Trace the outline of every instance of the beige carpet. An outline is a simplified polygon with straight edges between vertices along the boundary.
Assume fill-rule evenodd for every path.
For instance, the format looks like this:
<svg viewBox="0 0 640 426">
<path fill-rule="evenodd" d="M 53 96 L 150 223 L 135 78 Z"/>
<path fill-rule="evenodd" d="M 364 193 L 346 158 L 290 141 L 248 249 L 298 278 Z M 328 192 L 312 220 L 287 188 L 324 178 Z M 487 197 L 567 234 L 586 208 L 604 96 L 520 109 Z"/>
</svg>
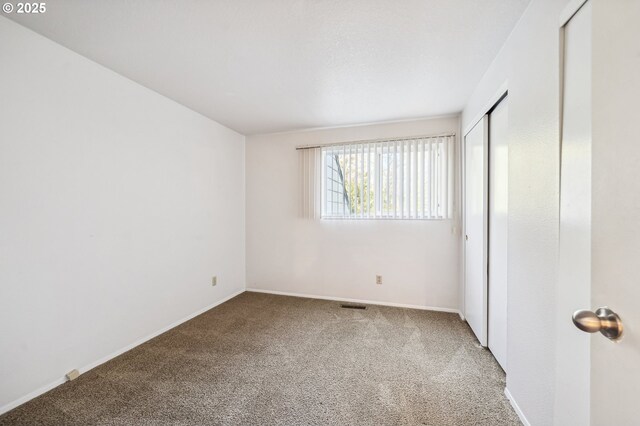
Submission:
<svg viewBox="0 0 640 426">
<path fill-rule="evenodd" d="M 0 417 L 0 425 L 407 425 L 515 425 L 520 423 L 504 395 L 505 377 L 490 353 L 478 345 L 467 325 L 454 314 L 375 306 L 362 310 L 343 309 L 338 302 L 249 293 L 243 294 L 87 373 L 31 401 Z"/>
</svg>

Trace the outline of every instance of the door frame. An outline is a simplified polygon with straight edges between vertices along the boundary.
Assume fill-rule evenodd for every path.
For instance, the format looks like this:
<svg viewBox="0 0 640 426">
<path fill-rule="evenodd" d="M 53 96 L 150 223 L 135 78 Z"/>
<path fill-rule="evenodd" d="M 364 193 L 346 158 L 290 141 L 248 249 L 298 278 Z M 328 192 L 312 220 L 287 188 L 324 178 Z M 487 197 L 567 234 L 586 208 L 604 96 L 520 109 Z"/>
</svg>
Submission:
<svg viewBox="0 0 640 426">
<path fill-rule="evenodd" d="M 555 379 L 555 393 L 554 402 L 557 408 L 554 413 L 554 423 L 565 423 L 569 420 L 589 423 L 592 421 L 590 396 L 591 392 L 591 350 L 588 344 L 586 358 L 576 357 L 581 351 L 570 353 L 566 351 L 567 345 L 577 348 L 586 339 L 590 339 L 585 335 L 576 335 L 575 338 L 581 340 L 567 340 L 567 336 L 563 333 L 568 329 L 575 330 L 565 309 L 569 307 L 565 302 L 566 296 L 563 284 L 564 252 L 566 251 L 562 229 L 565 217 L 563 213 L 565 192 L 563 185 L 566 163 L 563 159 L 565 147 L 565 111 L 566 97 L 565 90 L 567 65 L 566 61 L 567 49 L 566 36 L 567 26 L 577 13 L 587 4 L 590 0 L 571 0 L 561 13 L 559 19 L 558 44 L 560 55 L 559 67 L 560 85 L 560 95 L 558 100 L 560 163 L 559 170 L 560 184 L 558 188 L 559 205 L 558 228 L 559 233 L 558 254 L 558 272 L 555 299 L 555 321 L 556 335 L 554 346 L 556 353 L 555 366 L 556 370 Z M 586 379 L 588 396 L 582 393 L 584 383 L 575 378 Z M 581 298 L 571 288 L 571 298 Z M 592 282 L 590 276 L 588 284 L 590 294 Z M 592 309 L 590 300 L 584 308 Z M 565 367 L 571 364 L 571 370 Z M 590 198 L 593 191 L 590 187 Z M 576 309 L 583 305 L 577 304 Z M 591 147 L 589 161 L 591 161 Z M 576 334 L 581 333 L 576 330 Z"/>
</svg>

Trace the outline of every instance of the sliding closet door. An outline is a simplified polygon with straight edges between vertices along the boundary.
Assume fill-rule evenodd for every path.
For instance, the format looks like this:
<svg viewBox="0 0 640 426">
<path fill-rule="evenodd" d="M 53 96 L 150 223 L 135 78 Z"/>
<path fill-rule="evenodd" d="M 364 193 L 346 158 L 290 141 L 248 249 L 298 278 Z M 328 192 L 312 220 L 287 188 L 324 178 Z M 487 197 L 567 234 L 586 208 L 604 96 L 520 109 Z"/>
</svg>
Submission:
<svg viewBox="0 0 640 426">
<path fill-rule="evenodd" d="M 487 181 L 486 174 L 488 157 L 487 155 L 488 117 L 484 116 L 465 137 L 465 205 L 464 209 L 465 229 L 465 304 L 464 310 L 466 319 L 482 346 L 487 346 L 487 205 Z"/>
<path fill-rule="evenodd" d="M 507 223 L 508 201 L 508 145 L 507 141 L 508 119 L 508 105 L 506 97 L 492 111 L 489 116 L 489 203 L 488 230 L 489 234 L 488 283 L 488 346 L 501 367 L 506 371 L 507 359 Z"/>
</svg>

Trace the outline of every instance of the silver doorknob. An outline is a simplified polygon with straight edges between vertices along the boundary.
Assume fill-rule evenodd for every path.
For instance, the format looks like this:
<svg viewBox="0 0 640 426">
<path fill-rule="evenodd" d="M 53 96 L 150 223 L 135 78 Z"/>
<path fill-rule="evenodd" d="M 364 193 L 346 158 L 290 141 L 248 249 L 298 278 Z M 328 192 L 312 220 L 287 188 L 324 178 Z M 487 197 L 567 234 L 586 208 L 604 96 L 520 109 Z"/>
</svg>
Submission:
<svg viewBox="0 0 640 426">
<path fill-rule="evenodd" d="M 611 340 L 618 340 L 622 335 L 623 329 L 623 325 L 618 315 L 607 307 L 601 307 L 596 310 L 595 313 L 588 310 L 582 310 L 576 311 L 573 315 L 573 323 L 581 330 L 590 333 L 594 333 L 600 331 L 603 335 Z"/>
</svg>

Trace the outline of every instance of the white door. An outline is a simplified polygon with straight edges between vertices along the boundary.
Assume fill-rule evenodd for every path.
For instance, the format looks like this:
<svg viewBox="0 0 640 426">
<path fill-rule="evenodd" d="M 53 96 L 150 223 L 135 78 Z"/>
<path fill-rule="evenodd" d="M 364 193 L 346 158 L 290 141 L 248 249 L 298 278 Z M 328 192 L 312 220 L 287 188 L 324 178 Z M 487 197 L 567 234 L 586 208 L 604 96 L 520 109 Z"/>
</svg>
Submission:
<svg viewBox="0 0 640 426">
<path fill-rule="evenodd" d="M 640 425 L 640 290 L 640 138 L 638 129 L 640 89 L 640 2 L 633 0 L 608 1 L 590 0 L 565 25 L 565 71 L 564 84 L 561 181 L 560 265 L 557 329 L 556 412 L 555 424 L 560 425 Z M 571 312 L 578 309 L 594 310 L 606 306 L 619 315 L 624 327 L 622 338 L 614 342 L 598 332 L 587 334 L 570 325 Z M 595 326 L 607 325 L 596 321 Z"/>
<path fill-rule="evenodd" d="M 593 309 L 607 305 L 620 316 L 624 325 L 624 334 L 618 343 L 611 342 L 599 333 L 591 336 L 591 425 L 640 425 L 640 153 L 640 111 L 638 104 L 640 97 L 640 0 L 592 0 L 592 130 L 592 267 L 591 306 L 581 307 Z"/>
<path fill-rule="evenodd" d="M 487 346 L 487 205 L 487 181 L 486 176 L 487 160 L 488 119 L 485 115 L 465 137 L 465 241 L 465 277 L 464 312 L 467 321 L 482 346 Z"/>
<path fill-rule="evenodd" d="M 508 103 L 505 97 L 491 112 L 489 116 L 489 181 L 488 234 L 489 238 L 488 273 L 488 347 L 505 372 L 507 368 L 507 225 L 508 203 Z"/>
</svg>

